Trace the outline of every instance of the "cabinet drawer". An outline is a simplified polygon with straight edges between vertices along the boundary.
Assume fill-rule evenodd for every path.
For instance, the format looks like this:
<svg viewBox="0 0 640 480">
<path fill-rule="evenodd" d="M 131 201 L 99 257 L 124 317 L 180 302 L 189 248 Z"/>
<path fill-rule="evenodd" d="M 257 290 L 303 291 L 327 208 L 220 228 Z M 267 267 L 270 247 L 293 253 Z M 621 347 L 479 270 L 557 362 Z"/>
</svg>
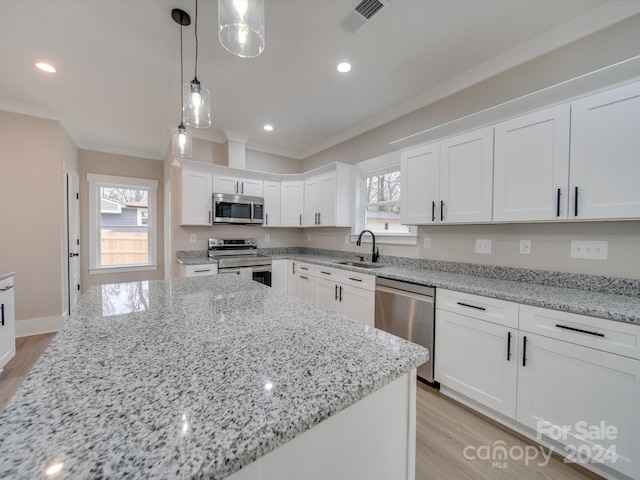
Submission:
<svg viewBox="0 0 640 480">
<path fill-rule="evenodd" d="M 202 276 L 215 275 L 217 274 L 217 265 L 190 265 L 185 267 L 185 276 L 188 277 Z"/>
<path fill-rule="evenodd" d="M 314 276 L 315 274 L 315 265 L 302 262 L 294 261 L 293 264 L 293 273 L 296 274 L 303 273 L 306 275 L 310 275 Z"/>
<path fill-rule="evenodd" d="M 519 326 L 520 330 L 585 346 L 608 352 L 626 356 L 631 358 L 640 359 L 640 326 L 631 324 L 542 308 L 524 305 L 520 305 Z"/>
<path fill-rule="evenodd" d="M 375 276 L 358 272 L 355 272 L 342 270 L 340 273 L 340 279 L 341 283 L 368 290 L 375 291 Z"/>
<path fill-rule="evenodd" d="M 436 308 L 483 320 L 513 328 L 518 328 L 518 304 L 511 302 L 470 294 L 457 292 L 444 289 L 436 289 Z"/>
<path fill-rule="evenodd" d="M 336 281 L 339 281 L 341 270 L 333 268 L 320 265 L 315 265 L 315 276 L 319 278 L 332 279 Z"/>
</svg>

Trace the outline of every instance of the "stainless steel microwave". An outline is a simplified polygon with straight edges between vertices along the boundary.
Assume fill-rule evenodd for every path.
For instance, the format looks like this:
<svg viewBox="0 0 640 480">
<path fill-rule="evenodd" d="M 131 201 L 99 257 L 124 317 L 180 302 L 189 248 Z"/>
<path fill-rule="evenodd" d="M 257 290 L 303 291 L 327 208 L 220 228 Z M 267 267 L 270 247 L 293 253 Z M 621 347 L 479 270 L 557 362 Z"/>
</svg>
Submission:
<svg viewBox="0 0 640 480">
<path fill-rule="evenodd" d="M 264 198 L 244 195 L 213 193 L 213 223 L 238 224 L 263 224 L 264 210 Z"/>
</svg>

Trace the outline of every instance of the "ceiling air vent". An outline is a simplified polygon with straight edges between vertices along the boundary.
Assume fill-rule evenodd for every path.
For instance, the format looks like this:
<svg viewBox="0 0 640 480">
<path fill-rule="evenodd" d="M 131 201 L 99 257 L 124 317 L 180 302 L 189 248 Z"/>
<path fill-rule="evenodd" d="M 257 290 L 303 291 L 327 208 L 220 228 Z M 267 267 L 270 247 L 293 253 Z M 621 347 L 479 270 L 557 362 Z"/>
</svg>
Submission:
<svg viewBox="0 0 640 480">
<path fill-rule="evenodd" d="M 343 31 L 350 34 L 354 34 L 361 28 L 375 15 L 388 6 L 388 2 L 377 0 L 362 0 L 353 10 L 349 12 L 347 16 L 341 21 L 340 25 Z"/>
</svg>

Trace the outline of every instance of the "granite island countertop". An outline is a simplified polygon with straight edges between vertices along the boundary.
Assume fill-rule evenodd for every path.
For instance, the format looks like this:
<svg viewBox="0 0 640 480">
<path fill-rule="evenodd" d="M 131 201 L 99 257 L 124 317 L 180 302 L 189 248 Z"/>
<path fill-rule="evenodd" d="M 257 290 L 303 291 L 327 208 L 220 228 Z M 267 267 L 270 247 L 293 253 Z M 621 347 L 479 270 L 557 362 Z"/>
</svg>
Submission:
<svg viewBox="0 0 640 480">
<path fill-rule="evenodd" d="M 222 479 L 411 370 L 428 359 L 424 348 L 239 277 L 226 275 L 91 287 L 80 299 L 77 307 L 0 416 L 0 478 L 25 479 L 47 478 L 45 470 L 54 464 L 63 467 L 57 478 L 203 478 Z"/>
<path fill-rule="evenodd" d="M 0 281 L 1 281 L 14 276 L 15 274 L 15 272 L 10 272 L 6 273 L 0 274 Z"/>
</svg>

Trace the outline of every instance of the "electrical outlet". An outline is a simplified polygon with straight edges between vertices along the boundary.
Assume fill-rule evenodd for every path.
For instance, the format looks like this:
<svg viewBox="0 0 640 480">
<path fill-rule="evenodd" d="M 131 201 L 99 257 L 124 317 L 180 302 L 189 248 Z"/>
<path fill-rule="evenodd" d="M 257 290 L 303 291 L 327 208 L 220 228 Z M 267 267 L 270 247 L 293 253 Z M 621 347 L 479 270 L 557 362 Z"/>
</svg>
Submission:
<svg viewBox="0 0 640 480">
<path fill-rule="evenodd" d="M 190 243 L 196 243 L 197 241 L 197 235 L 195 234 L 190 234 L 190 235 L 189 239 Z"/>
<path fill-rule="evenodd" d="M 531 241 L 529 240 L 520 240 L 520 254 L 531 254 Z"/>
<path fill-rule="evenodd" d="M 424 238 L 424 242 L 423 247 L 426 249 L 430 248 L 430 239 L 431 238 L 428 237 Z"/>
<path fill-rule="evenodd" d="M 345 237 L 345 244 L 350 244 L 350 237 L 351 236 L 347 235 Z"/>
<path fill-rule="evenodd" d="M 268 242 L 270 241 L 270 234 L 265 234 L 265 241 Z"/>
<path fill-rule="evenodd" d="M 586 241 L 572 240 L 571 243 L 570 258 L 582 259 L 605 260 L 608 258 L 608 241 Z"/>
<path fill-rule="evenodd" d="M 475 251 L 476 253 L 487 254 L 491 254 L 492 246 L 492 241 L 489 239 L 476 239 L 475 244 Z"/>
<path fill-rule="evenodd" d="M 308 234 L 307 241 L 310 242 L 312 241 L 312 235 L 310 234 Z"/>
</svg>

